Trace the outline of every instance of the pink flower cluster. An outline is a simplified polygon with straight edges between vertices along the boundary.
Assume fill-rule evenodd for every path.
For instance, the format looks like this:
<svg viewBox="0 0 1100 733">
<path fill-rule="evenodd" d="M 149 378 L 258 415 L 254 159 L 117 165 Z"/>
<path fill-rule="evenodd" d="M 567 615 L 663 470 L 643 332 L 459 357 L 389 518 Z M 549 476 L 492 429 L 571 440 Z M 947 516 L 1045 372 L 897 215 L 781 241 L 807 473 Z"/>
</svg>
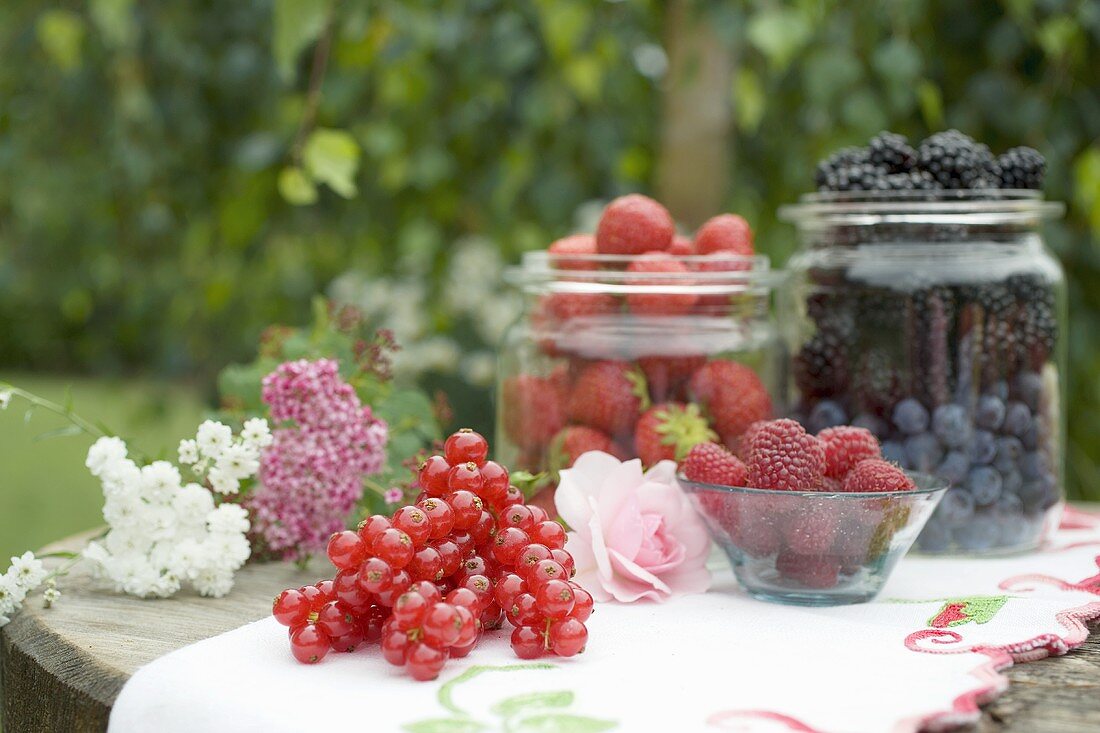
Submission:
<svg viewBox="0 0 1100 733">
<path fill-rule="evenodd" d="M 384 421 L 375 418 L 369 405 L 362 405 L 353 387 L 341 379 L 336 361 L 323 359 L 315 361 L 301 360 L 283 363 L 263 380 L 262 399 L 270 408 L 270 419 L 276 426 L 273 443 L 263 452 L 259 474 L 260 484 L 246 503 L 253 516 L 253 531 L 265 550 L 289 559 L 323 550 L 331 533 L 344 529 L 347 515 L 363 495 L 363 477 L 382 470 L 389 431 Z"/>
</svg>

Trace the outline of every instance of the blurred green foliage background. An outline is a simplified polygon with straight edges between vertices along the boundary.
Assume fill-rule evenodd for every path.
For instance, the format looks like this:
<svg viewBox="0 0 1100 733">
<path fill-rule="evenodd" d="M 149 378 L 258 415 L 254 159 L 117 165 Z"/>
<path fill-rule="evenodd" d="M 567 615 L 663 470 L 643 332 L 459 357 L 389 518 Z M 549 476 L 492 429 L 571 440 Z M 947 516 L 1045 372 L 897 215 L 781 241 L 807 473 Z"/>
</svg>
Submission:
<svg viewBox="0 0 1100 733">
<path fill-rule="evenodd" d="M 240 0 L 236 2 L 140 3 L 135 0 L 5 0 L 0 6 L 0 331 L 0 369 L 116 378 L 138 374 L 189 384 L 210 399 L 218 369 L 254 354 L 258 335 L 270 322 L 304 324 L 318 291 L 357 303 L 378 323 L 393 328 L 404 347 L 398 375 L 448 392 L 461 422 L 488 429 L 494 343 L 519 306 L 500 282 L 501 267 L 583 223 L 606 198 L 632 189 L 667 193 L 689 180 L 657 180 L 669 117 L 710 114 L 676 102 L 697 45 L 728 68 L 697 83 L 729 120 L 721 135 L 732 153 L 698 175 L 713 185 L 713 208 L 741 212 L 756 226 L 759 248 L 781 264 L 795 247 L 794 231 L 773 218 L 776 207 L 811 189 L 813 162 L 839 145 L 861 143 L 884 127 L 917 137 L 953 125 L 987 142 L 996 152 L 1021 143 L 1039 148 L 1049 159 L 1047 196 L 1069 203 L 1068 217 L 1048 227 L 1048 241 L 1065 264 L 1071 282 L 1069 478 L 1072 495 L 1100 498 L 1100 208 L 1100 4 L 1095 0 L 824 2 L 596 0 Z M 0 514 L 18 510 L 19 481 L 47 483 L 55 459 L 0 486 Z M 93 397 L 89 406 L 108 422 L 124 407 Z M 669 74 L 670 60 L 687 57 L 679 75 Z"/>
</svg>

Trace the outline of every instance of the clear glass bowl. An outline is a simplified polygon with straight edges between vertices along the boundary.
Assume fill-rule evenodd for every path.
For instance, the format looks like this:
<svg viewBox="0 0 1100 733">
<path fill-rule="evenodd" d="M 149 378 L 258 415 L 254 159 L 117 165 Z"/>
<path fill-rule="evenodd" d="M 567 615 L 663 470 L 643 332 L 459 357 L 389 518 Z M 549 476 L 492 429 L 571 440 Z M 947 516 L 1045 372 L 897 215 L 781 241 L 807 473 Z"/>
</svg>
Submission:
<svg viewBox="0 0 1100 733">
<path fill-rule="evenodd" d="M 1064 482 L 1066 298 L 1062 268 L 1043 242 L 1042 221 L 1060 215 L 1065 207 L 1032 191 L 946 191 L 821 193 L 804 196 L 799 204 L 781 208 L 780 217 L 797 225 L 802 246 L 789 263 L 792 277 L 783 299 L 783 322 L 790 343 L 793 415 L 815 432 L 831 424 L 850 423 L 871 429 L 882 443 L 884 456 L 906 469 L 935 475 L 953 486 L 918 540 L 917 549 L 926 553 L 985 555 L 1026 551 L 1037 547 L 1056 524 L 1062 507 Z"/>
<path fill-rule="evenodd" d="M 856 493 L 800 492 L 717 486 L 689 481 L 681 475 L 678 480 L 705 521 L 714 541 L 727 553 L 738 581 L 752 596 L 765 601 L 804 606 L 828 606 L 867 602 L 877 595 L 898 562 L 911 547 L 947 489 L 947 483 L 927 475 L 910 473 L 918 489 L 906 492 Z"/>
</svg>

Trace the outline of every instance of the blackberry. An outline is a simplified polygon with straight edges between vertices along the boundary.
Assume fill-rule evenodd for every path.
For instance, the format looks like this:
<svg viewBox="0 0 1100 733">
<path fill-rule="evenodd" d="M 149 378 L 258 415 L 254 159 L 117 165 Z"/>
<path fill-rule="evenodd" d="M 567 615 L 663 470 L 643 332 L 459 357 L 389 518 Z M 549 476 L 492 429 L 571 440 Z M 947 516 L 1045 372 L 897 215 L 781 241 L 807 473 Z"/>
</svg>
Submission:
<svg viewBox="0 0 1100 733">
<path fill-rule="evenodd" d="M 1055 293 L 1052 286 L 1041 277 L 1021 274 L 1012 276 L 1007 280 L 1006 287 L 1015 298 L 1020 310 L 1017 325 L 1024 359 L 1030 362 L 1032 367 L 1037 368 L 1046 360 L 1054 349 L 1058 336 L 1058 322 L 1055 314 L 1056 306 Z"/>
<path fill-rule="evenodd" d="M 847 356 L 847 345 L 839 334 L 830 330 L 820 330 L 804 344 L 795 358 L 793 368 L 796 385 L 804 397 L 826 397 L 843 394 L 847 390 L 848 379 Z"/>
<path fill-rule="evenodd" d="M 834 174 L 836 170 L 868 162 L 869 158 L 869 152 L 867 148 L 851 146 L 842 148 L 818 163 L 815 173 L 815 183 L 820 189 L 829 190 L 826 183 L 830 175 Z"/>
<path fill-rule="evenodd" d="M 954 294 L 951 289 L 939 286 L 919 289 L 912 296 L 914 319 L 913 365 L 916 379 L 913 386 L 928 404 L 938 406 L 948 401 L 951 390 L 950 380 L 951 376 L 950 352 L 951 333 L 955 307 Z"/>
<path fill-rule="evenodd" d="M 856 377 L 853 383 L 856 404 L 861 408 L 876 415 L 889 417 L 891 409 L 904 397 L 903 380 L 901 374 L 888 353 L 877 347 L 872 347 L 861 355 Z"/>
<path fill-rule="evenodd" d="M 868 163 L 839 167 L 827 175 L 823 184 L 819 188 L 830 191 L 884 191 L 890 189 L 886 180 L 886 170 Z"/>
<path fill-rule="evenodd" d="M 1046 165 L 1045 158 L 1035 149 L 1028 147 L 1017 147 L 1009 150 L 999 156 L 997 163 L 1000 169 L 999 184 L 1002 189 L 1030 189 L 1037 190 L 1042 188 Z"/>
<path fill-rule="evenodd" d="M 885 177 L 886 184 L 890 190 L 899 191 L 926 190 L 936 190 L 942 188 L 932 175 L 926 171 L 912 170 L 910 171 L 890 174 Z"/>
<path fill-rule="evenodd" d="M 869 162 L 878 167 L 886 169 L 888 173 L 895 174 L 908 172 L 915 166 L 917 158 L 915 150 L 909 145 L 906 137 L 899 134 L 883 131 L 870 140 L 868 148 Z"/>
<path fill-rule="evenodd" d="M 918 168 L 927 172 L 943 187 L 949 189 L 972 189 L 995 188 L 999 182 L 999 168 L 989 148 L 957 130 L 949 130 L 931 135 L 921 143 L 917 152 Z"/>
</svg>

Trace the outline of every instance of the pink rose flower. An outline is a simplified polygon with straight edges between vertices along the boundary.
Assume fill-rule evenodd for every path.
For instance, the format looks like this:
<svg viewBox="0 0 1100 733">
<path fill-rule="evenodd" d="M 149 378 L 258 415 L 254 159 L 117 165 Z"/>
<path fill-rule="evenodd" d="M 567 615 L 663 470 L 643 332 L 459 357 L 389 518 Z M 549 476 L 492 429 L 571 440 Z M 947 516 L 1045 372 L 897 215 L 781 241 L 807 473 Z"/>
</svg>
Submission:
<svg viewBox="0 0 1100 733">
<path fill-rule="evenodd" d="M 575 580 L 600 601 L 614 600 L 630 602 L 643 598 L 662 601 L 675 594 L 705 592 L 710 584 L 710 575 L 705 566 L 710 547 L 710 541 L 706 528 L 675 479 L 676 465 L 671 461 L 662 461 L 643 474 L 640 459 L 623 462 L 603 452 L 593 451 L 580 456 L 571 469 L 562 470 L 555 498 L 556 509 L 570 527 L 566 548 L 575 560 L 577 571 Z"/>
</svg>

